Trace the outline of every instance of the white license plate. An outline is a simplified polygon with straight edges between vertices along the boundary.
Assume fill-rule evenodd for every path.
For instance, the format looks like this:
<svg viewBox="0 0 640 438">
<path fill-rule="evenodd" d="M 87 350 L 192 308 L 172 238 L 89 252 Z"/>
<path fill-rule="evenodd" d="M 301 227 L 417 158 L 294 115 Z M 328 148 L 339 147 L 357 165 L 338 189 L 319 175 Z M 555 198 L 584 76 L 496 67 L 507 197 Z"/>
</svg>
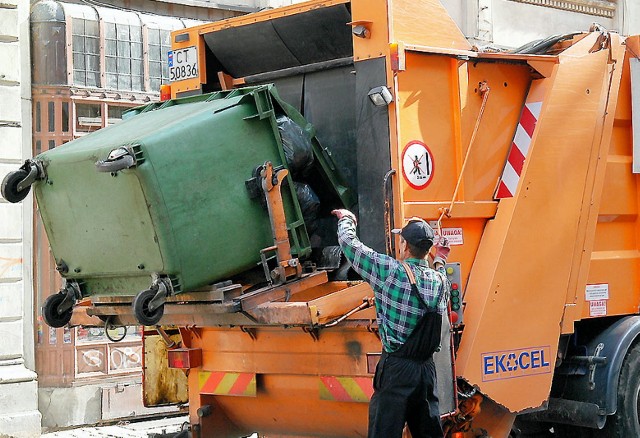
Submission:
<svg viewBox="0 0 640 438">
<path fill-rule="evenodd" d="M 199 77 L 198 60 L 197 51 L 195 46 L 167 52 L 168 53 L 169 75 L 171 82 Z"/>
</svg>

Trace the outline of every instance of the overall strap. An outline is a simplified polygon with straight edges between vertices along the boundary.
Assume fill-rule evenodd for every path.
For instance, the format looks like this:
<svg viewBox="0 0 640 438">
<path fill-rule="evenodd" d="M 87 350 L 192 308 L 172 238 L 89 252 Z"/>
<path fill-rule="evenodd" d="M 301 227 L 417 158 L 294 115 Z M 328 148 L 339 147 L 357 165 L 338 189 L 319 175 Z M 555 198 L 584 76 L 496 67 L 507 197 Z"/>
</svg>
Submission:
<svg viewBox="0 0 640 438">
<path fill-rule="evenodd" d="M 412 292 L 416 294 L 419 299 L 425 306 L 428 310 L 428 306 L 427 303 L 425 303 L 420 294 L 414 274 L 407 263 L 403 261 L 401 264 L 406 272 L 408 278 L 411 285 Z"/>
<path fill-rule="evenodd" d="M 441 328 L 443 316 L 435 311 L 430 310 L 428 306 L 422 298 L 419 292 L 415 277 L 407 263 L 401 262 L 408 275 L 412 290 L 418 297 L 420 302 L 424 304 L 426 308 L 426 312 L 419 321 L 407 340 L 397 351 L 390 354 L 392 356 L 413 359 L 413 360 L 424 361 L 430 360 L 434 352 L 439 350 L 440 346 Z"/>
</svg>

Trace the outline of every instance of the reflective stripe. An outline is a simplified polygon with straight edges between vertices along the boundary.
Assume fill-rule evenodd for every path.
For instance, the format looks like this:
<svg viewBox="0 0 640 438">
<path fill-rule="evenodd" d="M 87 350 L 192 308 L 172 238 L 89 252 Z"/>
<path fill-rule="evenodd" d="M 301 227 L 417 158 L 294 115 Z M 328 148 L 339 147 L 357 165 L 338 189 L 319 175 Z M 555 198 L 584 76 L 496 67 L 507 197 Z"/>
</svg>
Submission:
<svg viewBox="0 0 640 438">
<path fill-rule="evenodd" d="M 199 372 L 199 389 L 201 394 L 218 395 L 247 396 L 256 397 L 256 374 L 248 373 L 211 372 L 204 372 Z"/>
<path fill-rule="evenodd" d="M 542 106 L 542 102 L 526 102 L 521 114 L 520 118 L 502 175 L 495 197 L 497 199 L 513 197 L 517 189 L 524 165 L 525 159 L 529 150 L 536 125 L 539 118 Z"/>
<path fill-rule="evenodd" d="M 373 382 L 371 377 L 347 377 L 325 376 L 320 378 L 319 385 L 319 391 L 320 399 L 325 400 L 348 402 L 369 402 L 373 392 Z"/>
</svg>

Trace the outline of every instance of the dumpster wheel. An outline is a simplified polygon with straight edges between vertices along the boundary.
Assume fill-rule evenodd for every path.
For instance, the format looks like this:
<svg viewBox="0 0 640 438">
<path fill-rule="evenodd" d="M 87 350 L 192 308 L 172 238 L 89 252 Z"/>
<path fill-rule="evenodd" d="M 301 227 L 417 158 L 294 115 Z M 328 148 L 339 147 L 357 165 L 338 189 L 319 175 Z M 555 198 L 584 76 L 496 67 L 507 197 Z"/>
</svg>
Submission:
<svg viewBox="0 0 640 438">
<path fill-rule="evenodd" d="M 2 182 L 1 188 L 2 196 L 11 203 L 16 203 L 21 201 L 30 193 L 30 185 L 19 191 L 18 186 L 28 175 L 28 171 L 21 169 L 8 173 Z"/>
<path fill-rule="evenodd" d="M 157 290 L 153 289 L 148 289 L 138 293 L 135 297 L 132 303 L 134 314 L 139 323 L 143 325 L 150 326 L 156 325 L 160 320 L 164 313 L 164 305 L 160 305 L 153 310 L 151 310 L 150 305 L 153 299 L 157 295 Z"/>
<path fill-rule="evenodd" d="M 67 325 L 70 321 L 73 313 L 71 308 L 61 313 L 58 310 L 61 303 L 65 300 L 66 294 L 64 293 L 56 293 L 56 294 L 49 296 L 45 301 L 42 308 L 42 315 L 46 323 L 50 326 L 55 328 L 59 328 Z"/>
</svg>

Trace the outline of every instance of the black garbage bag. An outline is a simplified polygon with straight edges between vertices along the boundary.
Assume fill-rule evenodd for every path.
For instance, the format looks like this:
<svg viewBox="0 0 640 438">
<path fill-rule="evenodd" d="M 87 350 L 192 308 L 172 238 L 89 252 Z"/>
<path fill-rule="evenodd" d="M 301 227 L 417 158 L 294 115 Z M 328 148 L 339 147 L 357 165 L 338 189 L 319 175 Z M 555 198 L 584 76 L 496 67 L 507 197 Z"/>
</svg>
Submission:
<svg viewBox="0 0 640 438">
<path fill-rule="evenodd" d="M 318 228 L 317 218 L 320 201 L 318 197 L 311 187 L 308 184 L 299 182 L 294 182 L 296 193 L 302 213 L 307 229 L 309 235 L 313 234 Z"/>
<path fill-rule="evenodd" d="M 287 116 L 282 115 L 277 117 L 277 121 L 278 129 L 280 133 L 283 147 L 288 166 L 294 179 L 303 176 L 314 160 L 311 140 L 307 134 L 302 129 L 302 128 Z"/>
</svg>

